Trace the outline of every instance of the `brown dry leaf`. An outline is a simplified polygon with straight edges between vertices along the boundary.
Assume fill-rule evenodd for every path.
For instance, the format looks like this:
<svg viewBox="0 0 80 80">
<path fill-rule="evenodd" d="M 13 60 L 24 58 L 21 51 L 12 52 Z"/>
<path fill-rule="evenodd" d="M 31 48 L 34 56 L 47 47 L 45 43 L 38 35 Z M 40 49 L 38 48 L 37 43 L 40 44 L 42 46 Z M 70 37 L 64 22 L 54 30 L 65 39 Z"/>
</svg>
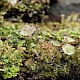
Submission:
<svg viewBox="0 0 80 80">
<path fill-rule="evenodd" d="M 53 44 L 50 42 L 46 43 L 48 42 L 44 42 L 41 46 L 42 49 L 49 49 L 53 48 Z"/>
<path fill-rule="evenodd" d="M 76 49 L 80 50 L 80 46 Z"/>
<path fill-rule="evenodd" d="M 5 39 L 12 39 L 14 37 L 10 35 L 5 37 L 7 38 Z"/>
<path fill-rule="evenodd" d="M 3 64 L 1 60 L 0 61 L 0 65 L 2 65 Z"/>
<path fill-rule="evenodd" d="M 37 1 L 35 0 L 31 0 L 31 2 L 29 3 L 33 4 Z"/>
<path fill-rule="evenodd" d="M 42 0 L 43 3 L 48 3 L 49 5 L 50 1 L 51 0 Z"/>
<path fill-rule="evenodd" d="M 30 59 L 29 59 L 25 61 L 25 65 L 28 66 L 31 64 L 32 64 L 33 61 L 31 57 Z"/>
<path fill-rule="evenodd" d="M 23 53 L 25 51 L 20 47 L 18 46 L 17 48 L 20 53 Z"/>
<path fill-rule="evenodd" d="M 8 44 L 9 43 L 5 43 L 4 45 L 3 43 L 3 47 L 4 49 L 7 48 Z"/>
<path fill-rule="evenodd" d="M 44 42 L 41 46 L 42 51 L 45 51 L 46 54 L 44 55 L 51 56 L 54 54 L 54 47 L 52 43 L 50 42 Z"/>
</svg>

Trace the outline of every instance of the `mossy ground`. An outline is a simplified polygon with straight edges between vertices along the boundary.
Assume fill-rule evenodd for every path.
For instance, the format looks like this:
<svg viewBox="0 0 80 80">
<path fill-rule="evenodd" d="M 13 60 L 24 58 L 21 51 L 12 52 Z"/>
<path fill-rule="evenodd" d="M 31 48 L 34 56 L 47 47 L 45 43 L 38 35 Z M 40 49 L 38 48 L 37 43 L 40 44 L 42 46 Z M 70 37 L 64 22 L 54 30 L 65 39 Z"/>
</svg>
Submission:
<svg viewBox="0 0 80 80">
<path fill-rule="evenodd" d="M 79 26 L 80 24 L 78 20 L 80 20 L 75 18 L 75 20 L 73 19 L 74 17 L 70 19 L 68 18 L 72 16 L 70 16 L 66 19 L 65 20 L 62 16 L 62 20 L 61 23 L 57 22 L 39 23 L 34 24 L 32 23 L 19 23 L 5 22 L 1 23 L 0 32 L 1 39 L 0 40 L 6 45 L 11 47 L 11 49 L 14 49 L 20 51 L 17 53 L 21 54 L 22 58 L 18 57 L 19 56 L 15 57 L 17 59 L 22 60 L 22 64 L 20 61 L 18 66 L 14 61 L 13 64 L 20 68 L 15 74 L 17 74 L 16 78 L 12 73 L 11 76 L 15 77 L 13 78 L 12 79 L 8 74 L 6 77 L 4 76 L 3 77 L 7 79 L 7 78 L 11 78 L 9 80 L 44 80 L 69 80 L 67 79 L 74 80 L 79 80 L 80 78 L 80 65 L 79 67 L 80 61 L 80 35 L 79 30 L 80 30 Z M 23 28 L 25 25 L 30 26 L 34 26 L 33 29 L 34 30 L 33 33 L 27 33 L 28 36 L 22 35 L 20 32 Z M 74 47 L 75 48 L 75 52 L 70 55 L 66 54 L 62 47 L 67 44 L 68 44 Z M 2 54 L 1 56 L 1 62 L 0 67 L 4 69 L 1 73 L 1 75 L 4 75 L 4 73 L 5 67 L 9 69 L 8 64 L 7 67 L 4 63 L 4 60 L 10 60 L 9 58 L 2 58 Z M 2 51 L 1 55 L 2 53 L 6 54 L 8 50 L 7 47 L 4 46 L 2 47 L 4 51 L 6 48 L 6 52 Z M 65 36 L 69 37 L 65 39 L 64 36 Z M 9 71 L 7 71 L 7 74 L 11 72 Z M 72 51 L 69 52 L 73 52 L 73 50 L 74 49 L 71 49 Z M 11 55 L 15 52 L 13 52 L 9 54 L 11 54 Z M 12 56 L 12 60 L 14 60 L 14 56 L 13 58 Z M 73 16 L 75 16 L 78 14 L 74 15 L 73 13 Z M 34 29 L 35 26 L 36 30 Z M 6 56 L 5 54 L 4 56 Z M 9 61 L 8 62 L 9 65 Z M 7 63 L 6 61 L 5 63 Z"/>
<path fill-rule="evenodd" d="M 80 19 L 78 15 L 79 14 L 73 14 L 69 16 L 65 19 L 64 15 L 62 15 L 61 22 L 56 22 L 46 21 L 48 22 L 39 21 L 42 23 L 37 22 L 37 18 L 36 21 L 36 23 L 32 23 L 35 19 L 31 18 L 28 16 L 31 23 L 28 23 L 21 20 L 22 19 L 21 16 L 26 15 L 27 8 L 24 6 L 28 6 L 30 7 L 28 10 L 32 10 L 33 7 L 31 7 L 29 6 L 31 5 L 26 5 L 24 1 L 23 1 L 22 7 L 21 7 L 17 4 L 14 9 L 13 7 L 12 9 L 11 5 L 10 3 L 7 7 L 8 11 L 6 12 L 10 14 L 6 14 L 5 9 L 6 8 L 4 4 L 3 5 L 1 9 L 0 20 L 1 20 L 0 23 L 0 80 L 5 80 L 3 79 L 10 80 L 65 80 L 71 79 L 69 80 L 79 80 L 80 78 Z M 42 12 L 41 8 L 42 9 L 41 5 L 42 5 L 41 3 L 38 7 L 34 8 L 34 12 L 35 10 L 36 9 L 41 11 Z M 28 17 L 24 17 L 25 19 Z M 40 19 L 42 15 L 41 14 Z M 15 20 L 16 18 L 17 20 L 17 21 Z M 2 4 L 1 2 L 0 5 Z M 28 2 L 27 4 L 29 4 Z M 16 12 L 17 11 L 19 12 Z M 30 15 L 30 12 L 29 13 Z M 31 22 L 30 20 L 31 19 Z"/>
</svg>

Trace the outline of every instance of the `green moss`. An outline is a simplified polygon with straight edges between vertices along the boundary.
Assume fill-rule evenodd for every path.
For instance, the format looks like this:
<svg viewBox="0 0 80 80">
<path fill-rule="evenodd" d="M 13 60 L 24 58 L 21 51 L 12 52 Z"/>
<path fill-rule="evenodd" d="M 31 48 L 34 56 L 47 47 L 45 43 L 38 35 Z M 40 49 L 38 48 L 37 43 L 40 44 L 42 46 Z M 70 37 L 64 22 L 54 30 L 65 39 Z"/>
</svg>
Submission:
<svg viewBox="0 0 80 80">
<path fill-rule="evenodd" d="M 77 18 L 73 19 L 75 16 L 74 14 L 73 18 L 69 18 L 70 16 L 66 19 L 62 18 L 65 19 L 60 23 L 56 22 L 44 24 L 35 24 L 19 23 L 15 23 L 5 22 L 0 24 L 0 71 L 2 71 L 0 74 L 0 75 L 4 77 L 4 79 L 5 79 L 17 76 L 16 78 L 20 76 L 24 78 L 25 79 L 31 79 L 36 80 L 36 78 L 39 80 L 43 80 L 48 79 L 55 80 L 61 76 L 68 75 L 70 78 L 75 79 L 75 77 L 79 78 L 78 77 L 80 70 L 80 65 L 79 67 L 80 61 L 80 43 L 79 38 L 80 40 L 80 35 L 79 30 L 80 30 L 79 26 L 80 24 L 78 20 L 80 19 L 74 20 Z M 21 30 L 25 31 L 29 30 L 28 34 L 27 36 L 25 32 L 23 36 L 21 33 Z M 68 52 L 70 52 L 73 54 L 68 55 Z M 55 29 L 58 27 L 58 28 L 56 31 Z M 71 50 L 68 50 L 70 48 L 71 46 Z M 67 36 L 66 38 L 63 36 Z M 67 46 L 67 49 L 66 48 L 65 46 Z M 67 51 L 67 55 L 66 52 L 66 50 Z M 73 70 L 75 69 L 76 71 Z M 64 46 L 64 50 L 63 48 Z M 19 72 L 20 70 L 20 74 Z M 76 73 L 76 77 L 75 75 Z M 28 27 L 25 27 L 26 26 Z M 22 75 L 23 74 L 25 75 Z"/>
</svg>

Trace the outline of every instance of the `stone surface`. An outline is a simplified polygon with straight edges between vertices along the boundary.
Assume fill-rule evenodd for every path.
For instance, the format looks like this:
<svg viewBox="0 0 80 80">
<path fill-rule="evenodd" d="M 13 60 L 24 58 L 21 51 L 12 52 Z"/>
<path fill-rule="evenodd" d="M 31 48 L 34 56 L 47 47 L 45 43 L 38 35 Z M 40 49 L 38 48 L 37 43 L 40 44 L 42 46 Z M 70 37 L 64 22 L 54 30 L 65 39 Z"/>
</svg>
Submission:
<svg viewBox="0 0 80 80">
<path fill-rule="evenodd" d="M 65 14 L 65 16 L 67 16 L 73 13 L 77 13 L 80 14 L 80 0 L 60 0 L 64 2 L 58 3 L 51 5 L 50 9 L 48 11 L 49 16 L 50 20 L 57 21 L 55 20 L 60 21 L 60 18 L 61 14 Z M 71 2 L 66 2 L 69 1 Z M 62 4 L 63 4 L 63 5 L 62 6 Z"/>
<path fill-rule="evenodd" d="M 80 3 L 80 0 L 58 0 L 59 4 L 62 4 L 60 5 L 64 6 L 72 4 L 76 4 Z"/>
</svg>

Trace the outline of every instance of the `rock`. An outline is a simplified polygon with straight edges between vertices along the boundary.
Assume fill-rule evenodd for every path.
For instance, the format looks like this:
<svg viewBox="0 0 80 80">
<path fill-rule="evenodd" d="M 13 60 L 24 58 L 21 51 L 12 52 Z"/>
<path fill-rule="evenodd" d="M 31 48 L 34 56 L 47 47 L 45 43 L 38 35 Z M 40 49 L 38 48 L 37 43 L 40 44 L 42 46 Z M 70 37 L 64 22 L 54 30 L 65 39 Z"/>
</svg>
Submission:
<svg viewBox="0 0 80 80">
<path fill-rule="evenodd" d="M 48 14 L 51 21 L 60 21 L 61 14 L 65 14 L 66 18 L 69 14 L 70 16 L 72 13 L 76 13 L 80 14 L 80 0 L 59 0 L 55 5 L 54 2 L 52 6 L 51 4 L 49 11 L 48 9 Z"/>
</svg>

